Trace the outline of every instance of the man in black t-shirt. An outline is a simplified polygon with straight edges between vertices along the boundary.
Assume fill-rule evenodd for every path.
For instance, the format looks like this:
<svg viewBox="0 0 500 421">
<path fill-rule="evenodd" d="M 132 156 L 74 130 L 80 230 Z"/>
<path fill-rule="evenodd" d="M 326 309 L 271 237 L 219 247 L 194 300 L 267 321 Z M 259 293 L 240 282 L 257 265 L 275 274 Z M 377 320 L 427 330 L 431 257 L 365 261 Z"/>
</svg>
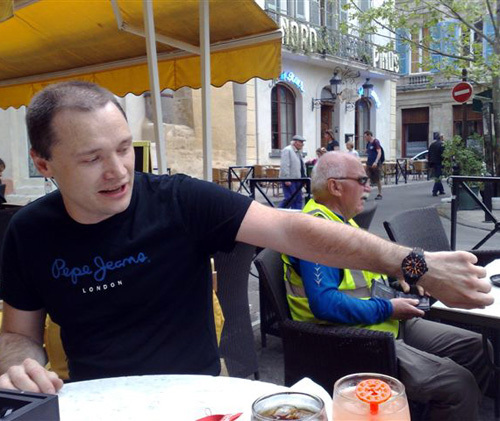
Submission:
<svg viewBox="0 0 500 421">
<path fill-rule="evenodd" d="M 43 368 L 47 360 L 43 347 L 44 321 L 47 313 L 59 324 L 72 380 L 141 374 L 218 374 L 220 368 L 213 320 L 209 255 L 219 250 L 230 250 L 236 241 L 274 249 L 297 257 L 331 266 L 359 268 L 359 261 L 368 270 L 402 277 L 401 264 L 411 250 L 355 229 L 306 215 L 281 212 L 220 187 L 182 175 L 170 176 L 134 174 L 134 155 L 131 135 L 124 112 L 110 92 L 93 84 L 84 82 L 68 82 L 49 86 L 35 96 L 27 110 L 27 124 L 34 164 L 43 176 L 56 179 L 59 189 L 28 205 L 12 218 L 3 244 L 0 293 L 4 301 L 0 348 L 0 387 L 55 394 L 63 385 L 56 374 Z M 425 253 L 428 269 L 418 283 L 446 304 L 468 308 L 492 304 L 489 282 L 479 279 L 485 275 L 484 269 L 474 266 L 475 256 L 462 252 Z"/>
</svg>

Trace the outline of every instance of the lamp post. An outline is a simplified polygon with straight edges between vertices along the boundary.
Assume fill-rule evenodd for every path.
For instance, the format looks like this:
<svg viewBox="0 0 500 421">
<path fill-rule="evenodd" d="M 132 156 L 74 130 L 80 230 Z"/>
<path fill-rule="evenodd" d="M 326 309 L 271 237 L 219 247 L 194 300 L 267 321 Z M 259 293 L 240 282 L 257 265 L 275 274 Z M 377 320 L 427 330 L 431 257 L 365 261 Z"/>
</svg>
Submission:
<svg viewBox="0 0 500 421">
<path fill-rule="evenodd" d="M 468 137 L 467 128 L 467 102 L 466 100 L 463 104 L 462 109 L 462 138 L 465 146 L 467 147 L 467 135 Z M 462 68 L 462 81 L 466 82 L 467 80 L 468 72 L 466 68 Z"/>
<path fill-rule="evenodd" d="M 365 98 L 369 98 L 373 89 L 374 85 L 370 83 L 370 78 L 366 78 L 366 80 L 364 84 L 362 85 L 363 91 L 363 95 Z"/>
<path fill-rule="evenodd" d="M 330 80 L 330 85 L 333 97 L 336 98 L 337 96 L 341 94 L 341 92 L 339 92 L 339 88 L 342 83 L 342 80 L 338 73 L 339 72 L 334 72 L 333 76 Z"/>
</svg>

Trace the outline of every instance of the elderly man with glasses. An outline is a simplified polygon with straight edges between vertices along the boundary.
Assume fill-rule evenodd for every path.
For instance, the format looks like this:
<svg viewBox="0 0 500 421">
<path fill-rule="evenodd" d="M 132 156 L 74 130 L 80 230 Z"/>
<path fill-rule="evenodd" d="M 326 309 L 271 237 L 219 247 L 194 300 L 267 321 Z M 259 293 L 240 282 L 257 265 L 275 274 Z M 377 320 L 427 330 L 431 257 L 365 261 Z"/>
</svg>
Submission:
<svg viewBox="0 0 500 421">
<path fill-rule="evenodd" d="M 425 313 L 417 307 L 419 300 L 407 298 L 394 298 L 390 299 L 371 297 L 372 284 L 377 280 L 385 281 L 385 276 L 367 271 L 331 267 L 282 254 L 289 306 L 294 320 L 319 323 L 341 324 L 364 328 L 391 332 L 395 336 L 400 381 L 404 383 L 409 399 L 428 404 L 430 420 L 477 420 L 480 401 L 488 385 L 491 373 L 484 358 L 481 336 L 476 333 L 422 319 Z M 363 165 L 355 156 L 340 152 L 329 152 L 322 156 L 314 168 L 311 176 L 313 198 L 305 205 L 303 212 L 337 223 L 348 224 L 357 227 L 352 218 L 363 210 L 365 199 L 371 191 Z"/>
</svg>

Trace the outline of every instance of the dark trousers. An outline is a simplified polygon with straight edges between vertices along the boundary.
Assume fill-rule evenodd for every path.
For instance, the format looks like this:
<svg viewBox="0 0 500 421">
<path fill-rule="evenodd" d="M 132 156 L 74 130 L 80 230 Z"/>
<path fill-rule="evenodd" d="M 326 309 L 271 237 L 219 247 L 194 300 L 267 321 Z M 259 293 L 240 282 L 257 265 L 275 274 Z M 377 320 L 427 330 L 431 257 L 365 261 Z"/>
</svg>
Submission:
<svg viewBox="0 0 500 421">
<path fill-rule="evenodd" d="M 409 399 L 430 405 L 429 417 L 431 421 L 458 420 L 474 421 L 478 419 L 478 410 L 482 396 L 488 386 L 489 381 L 493 373 L 488 366 L 483 352 L 482 337 L 477 333 L 455 327 L 418 318 L 406 321 L 400 325 L 400 338 L 396 342 L 396 353 L 399 369 L 399 377 L 404 385 Z M 490 356 L 494 352 L 490 345 Z"/>
<path fill-rule="evenodd" d="M 433 194 L 437 194 L 439 193 L 444 194 L 444 189 L 443 185 L 441 181 L 442 177 L 442 165 L 440 164 L 432 164 L 432 176 L 434 180 L 434 183 L 432 191 Z"/>
<path fill-rule="evenodd" d="M 298 190 L 299 191 L 293 200 L 289 203 L 288 208 L 301 210 L 303 207 L 303 201 L 301 189 L 302 189 L 302 182 L 292 182 L 290 186 L 286 186 L 284 182 L 283 184 L 284 200 L 280 203 L 279 207 L 283 209 L 291 196 Z"/>
</svg>

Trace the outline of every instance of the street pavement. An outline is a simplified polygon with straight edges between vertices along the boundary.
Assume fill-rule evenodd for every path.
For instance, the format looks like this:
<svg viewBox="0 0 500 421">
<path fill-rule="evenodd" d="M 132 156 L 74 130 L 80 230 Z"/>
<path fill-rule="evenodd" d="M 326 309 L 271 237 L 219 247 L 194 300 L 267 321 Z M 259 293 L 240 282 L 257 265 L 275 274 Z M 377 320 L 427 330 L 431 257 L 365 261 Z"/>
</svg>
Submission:
<svg viewBox="0 0 500 421">
<path fill-rule="evenodd" d="M 440 213 L 444 227 L 449 239 L 451 230 L 451 224 L 449 218 L 449 203 L 445 203 L 450 196 L 450 188 L 445 185 L 446 195 L 433 197 L 431 193 L 432 187 L 432 181 L 411 180 L 408 184 L 388 185 L 383 186 L 383 199 L 375 202 L 376 189 L 373 190 L 367 202 L 367 206 L 378 205 L 369 231 L 384 238 L 388 238 L 382 223 L 402 211 L 430 206 L 437 206 Z M 261 343 L 260 332 L 257 270 L 252 266 L 252 273 L 249 279 L 249 296 L 252 321 L 254 327 L 255 341 L 259 360 L 260 380 L 284 385 L 283 362 L 283 352 L 280 338 L 267 335 L 267 348 L 262 348 Z M 483 223 L 484 213 L 480 211 L 462 211 L 459 216 L 460 223 L 457 227 L 457 249 L 469 250 L 487 234 L 485 230 L 488 226 L 492 227 L 491 223 Z M 493 402 L 491 398 L 485 398 L 481 407 L 480 420 L 484 421 L 493 419 Z M 500 249 L 500 233 L 493 236 L 482 248 L 487 249 Z"/>
</svg>

